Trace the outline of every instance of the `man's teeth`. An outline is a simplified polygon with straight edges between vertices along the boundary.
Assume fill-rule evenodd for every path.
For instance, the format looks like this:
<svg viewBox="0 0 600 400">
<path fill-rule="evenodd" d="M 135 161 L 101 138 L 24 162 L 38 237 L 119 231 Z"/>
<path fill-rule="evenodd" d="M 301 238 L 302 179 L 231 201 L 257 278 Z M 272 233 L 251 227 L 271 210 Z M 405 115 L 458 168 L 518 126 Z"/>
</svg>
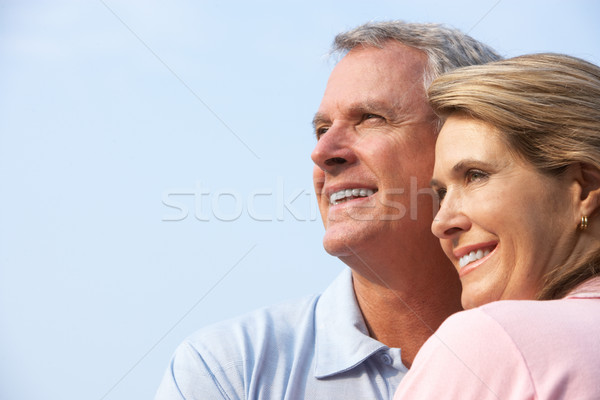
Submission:
<svg viewBox="0 0 600 400">
<path fill-rule="evenodd" d="M 459 264 L 461 268 L 465 267 L 467 265 L 472 262 L 480 259 L 486 256 L 490 253 L 490 249 L 487 249 L 483 251 L 480 249 L 476 251 L 471 251 L 470 253 L 463 256 L 459 259 Z"/>
<path fill-rule="evenodd" d="M 330 203 L 333 205 L 340 203 L 342 200 L 353 197 L 367 197 L 373 195 L 374 191 L 370 189 L 362 188 L 356 188 L 354 189 L 349 189 L 341 190 L 332 194 L 330 197 Z"/>
</svg>

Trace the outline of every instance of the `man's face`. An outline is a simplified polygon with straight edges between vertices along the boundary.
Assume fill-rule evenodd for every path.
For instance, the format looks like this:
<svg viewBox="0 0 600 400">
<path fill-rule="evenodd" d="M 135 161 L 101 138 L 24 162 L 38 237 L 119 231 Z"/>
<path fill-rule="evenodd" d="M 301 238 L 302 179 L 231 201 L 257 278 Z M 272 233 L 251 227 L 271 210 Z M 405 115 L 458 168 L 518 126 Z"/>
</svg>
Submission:
<svg viewBox="0 0 600 400">
<path fill-rule="evenodd" d="M 423 85 L 423 76 L 426 66 L 426 56 L 422 52 L 395 42 L 388 42 L 383 49 L 371 47 L 353 49 L 341 60 L 332 72 L 314 122 L 318 142 L 311 156 L 315 164 L 313 176 L 319 207 L 326 230 L 323 244 L 331 255 L 342 256 L 360 252 L 364 246 L 423 246 L 423 243 L 413 243 L 422 235 L 430 235 L 429 228 L 435 210 L 428 186 L 432 171 L 435 140 L 435 117 L 427 103 Z"/>
</svg>

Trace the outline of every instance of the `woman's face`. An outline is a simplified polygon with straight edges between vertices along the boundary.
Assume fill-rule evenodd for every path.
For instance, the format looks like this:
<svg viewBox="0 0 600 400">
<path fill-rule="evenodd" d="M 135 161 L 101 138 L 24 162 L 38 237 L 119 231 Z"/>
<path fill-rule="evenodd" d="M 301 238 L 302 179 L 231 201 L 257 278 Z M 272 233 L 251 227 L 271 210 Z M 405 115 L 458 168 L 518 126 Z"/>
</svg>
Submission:
<svg viewBox="0 0 600 400">
<path fill-rule="evenodd" d="M 463 287 L 462 298 L 463 307 L 470 308 L 501 299 L 533 299 L 541 288 L 545 273 L 564 262 L 573 249 L 579 210 L 574 206 L 579 195 L 576 182 L 570 173 L 555 177 L 542 174 L 527 162 L 512 154 L 491 125 L 458 114 L 449 117 L 441 130 L 436 144 L 435 163 L 432 186 L 441 198 L 440 209 L 432 225 L 432 232 L 440 238 L 441 247 L 458 270 Z"/>
</svg>

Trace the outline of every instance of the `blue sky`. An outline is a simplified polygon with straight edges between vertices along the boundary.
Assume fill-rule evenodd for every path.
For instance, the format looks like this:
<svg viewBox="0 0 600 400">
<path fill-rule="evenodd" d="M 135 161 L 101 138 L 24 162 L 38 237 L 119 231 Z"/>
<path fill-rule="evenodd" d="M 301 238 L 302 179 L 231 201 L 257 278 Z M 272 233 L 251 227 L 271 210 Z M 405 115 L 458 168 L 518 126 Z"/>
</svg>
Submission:
<svg viewBox="0 0 600 400">
<path fill-rule="evenodd" d="M 564 52 L 600 64 L 600 6 L 595 1 L 456 1 L 290 2 L 148 1 L 4 1 L 0 2 L 0 181 L 4 184 L 0 201 L 0 398 L 15 399 L 115 399 L 152 398 L 176 344 L 200 327 L 262 306 L 322 291 L 344 266 L 324 252 L 321 245 L 323 231 L 312 190 L 310 152 L 315 143 L 310 122 L 317 108 L 333 63 L 326 56 L 334 34 L 370 20 L 402 19 L 417 22 L 440 22 L 454 26 L 491 45 L 505 56 L 544 51 Z"/>
</svg>

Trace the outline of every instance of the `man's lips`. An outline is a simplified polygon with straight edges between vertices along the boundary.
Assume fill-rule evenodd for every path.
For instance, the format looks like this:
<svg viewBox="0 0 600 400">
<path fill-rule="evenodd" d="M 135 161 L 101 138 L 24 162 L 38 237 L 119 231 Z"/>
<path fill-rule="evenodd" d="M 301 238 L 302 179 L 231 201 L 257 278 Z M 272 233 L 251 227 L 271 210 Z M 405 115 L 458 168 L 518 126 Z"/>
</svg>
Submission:
<svg viewBox="0 0 600 400">
<path fill-rule="evenodd" d="M 335 205 L 345 201 L 357 198 L 369 197 L 375 193 L 374 189 L 360 188 L 353 188 L 351 189 L 344 189 L 337 191 L 333 193 L 329 196 L 330 204 Z"/>
<path fill-rule="evenodd" d="M 342 203 L 342 202 L 358 198 L 363 198 L 371 196 L 378 191 L 377 189 L 359 184 L 349 184 L 351 185 L 338 186 L 330 188 L 326 191 L 327 196 L 329 200 L 330 205 L 334 205 Z"/>
</svg>

